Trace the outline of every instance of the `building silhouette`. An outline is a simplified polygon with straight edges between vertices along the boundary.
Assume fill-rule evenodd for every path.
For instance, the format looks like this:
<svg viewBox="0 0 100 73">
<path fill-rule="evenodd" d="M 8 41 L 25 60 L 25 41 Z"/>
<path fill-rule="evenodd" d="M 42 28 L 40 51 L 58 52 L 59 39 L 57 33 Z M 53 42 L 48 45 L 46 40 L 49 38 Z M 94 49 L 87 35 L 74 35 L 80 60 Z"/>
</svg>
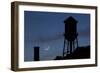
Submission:
<svg viewBox="0 0 100 73">
<path fill-rule="evenodd" d="M 59 60 L 72 59 L 86 59 L 90 58 L 90 45 L 86 45 L 88 46 L 84 46 L 76 48 L 74 52 L 72 54 L 68 54 L 68 55 L 63 57 L 61 56 L 57 56 L 53 59 L 55 60 Z"/>
</svg>

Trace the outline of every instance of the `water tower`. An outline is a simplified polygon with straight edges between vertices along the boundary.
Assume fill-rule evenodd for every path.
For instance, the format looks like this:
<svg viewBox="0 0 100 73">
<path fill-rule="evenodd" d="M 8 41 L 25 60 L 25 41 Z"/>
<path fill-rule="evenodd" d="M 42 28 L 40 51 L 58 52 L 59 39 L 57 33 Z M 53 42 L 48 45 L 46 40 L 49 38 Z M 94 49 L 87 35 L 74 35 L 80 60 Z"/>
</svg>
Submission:
<svg viewBox="0 0 100 73">
<path fill-rule="evenodd" d="M 63 53 L 63 57 L 69 55 L 67 54 L 72 54 L 72 53 L 75 49 L 76 48 L 78 47 L 78 40 L 77 35 L 78 37 L 77 28 L 77 22 L 79 21 L 76 20 L 71 16 L 69 17 L 64 21 L 65 27 L 64 38 L 64 42 Z"/>
</svg>

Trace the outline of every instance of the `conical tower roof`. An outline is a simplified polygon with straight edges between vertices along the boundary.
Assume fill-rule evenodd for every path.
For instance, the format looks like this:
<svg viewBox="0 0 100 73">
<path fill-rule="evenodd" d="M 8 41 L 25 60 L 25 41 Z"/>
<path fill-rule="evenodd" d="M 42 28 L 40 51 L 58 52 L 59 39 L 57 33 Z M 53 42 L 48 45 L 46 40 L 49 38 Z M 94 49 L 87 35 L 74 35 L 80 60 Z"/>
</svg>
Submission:
<svg viewBox="0 0 100 73">
<path fill-rule="evenodd" d="M 64 19 L 64 23 L 77 23 L 77 20 L 75 19 L 71 16 L 69 17 L 65 20 Z"/>
</svg>

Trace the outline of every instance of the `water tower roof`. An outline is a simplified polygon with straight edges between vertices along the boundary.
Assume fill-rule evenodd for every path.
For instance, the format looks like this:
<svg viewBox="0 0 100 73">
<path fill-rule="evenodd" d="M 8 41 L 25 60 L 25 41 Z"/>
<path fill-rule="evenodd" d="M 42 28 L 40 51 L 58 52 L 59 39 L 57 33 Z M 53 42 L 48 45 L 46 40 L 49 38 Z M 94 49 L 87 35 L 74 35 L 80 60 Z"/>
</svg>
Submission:
<svg viewBox="0 0 100 73">
<path fill-rule="evenodd" d="M 71 23 L 69 22 L 77 23 L 77 20 L 75 19 L 71 16 L 67 18 L 64 22 L 65 23 Z"/>
</svg>

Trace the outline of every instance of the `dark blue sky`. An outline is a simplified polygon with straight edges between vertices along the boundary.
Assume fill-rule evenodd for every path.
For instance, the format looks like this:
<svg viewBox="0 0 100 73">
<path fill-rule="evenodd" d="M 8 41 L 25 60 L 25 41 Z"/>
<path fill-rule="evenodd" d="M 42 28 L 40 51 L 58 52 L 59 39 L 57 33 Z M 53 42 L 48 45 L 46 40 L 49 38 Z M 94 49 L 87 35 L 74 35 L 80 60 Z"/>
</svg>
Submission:
<svg viewBox="0 0 100 73">
<path fill-rule="evenodd" d="M 47 12 L 39 12 L 29 11 L 25 11 L 24 14 L 24 42 L 24 60 L 27 61 L 33 61 L 34 57 L 34 52 L 33 47 L 36 46 L 40 46 L 40 59 L 43 60 L 51 60 L 55 58 L 57 56 L 62 56 L 63 47 L 63 43 L 64 37 L 63 38 L 64 30 L 64 20 L 70 16 L 74 17 L 78 22 L 77 25 L 78 34 L 79 34 L 78 38 L 79 42 L 79 46 L 83 46 L 90 45 L 90 15 L 88 14 L 71 13 L 63 13 Z"/>
</svg>

